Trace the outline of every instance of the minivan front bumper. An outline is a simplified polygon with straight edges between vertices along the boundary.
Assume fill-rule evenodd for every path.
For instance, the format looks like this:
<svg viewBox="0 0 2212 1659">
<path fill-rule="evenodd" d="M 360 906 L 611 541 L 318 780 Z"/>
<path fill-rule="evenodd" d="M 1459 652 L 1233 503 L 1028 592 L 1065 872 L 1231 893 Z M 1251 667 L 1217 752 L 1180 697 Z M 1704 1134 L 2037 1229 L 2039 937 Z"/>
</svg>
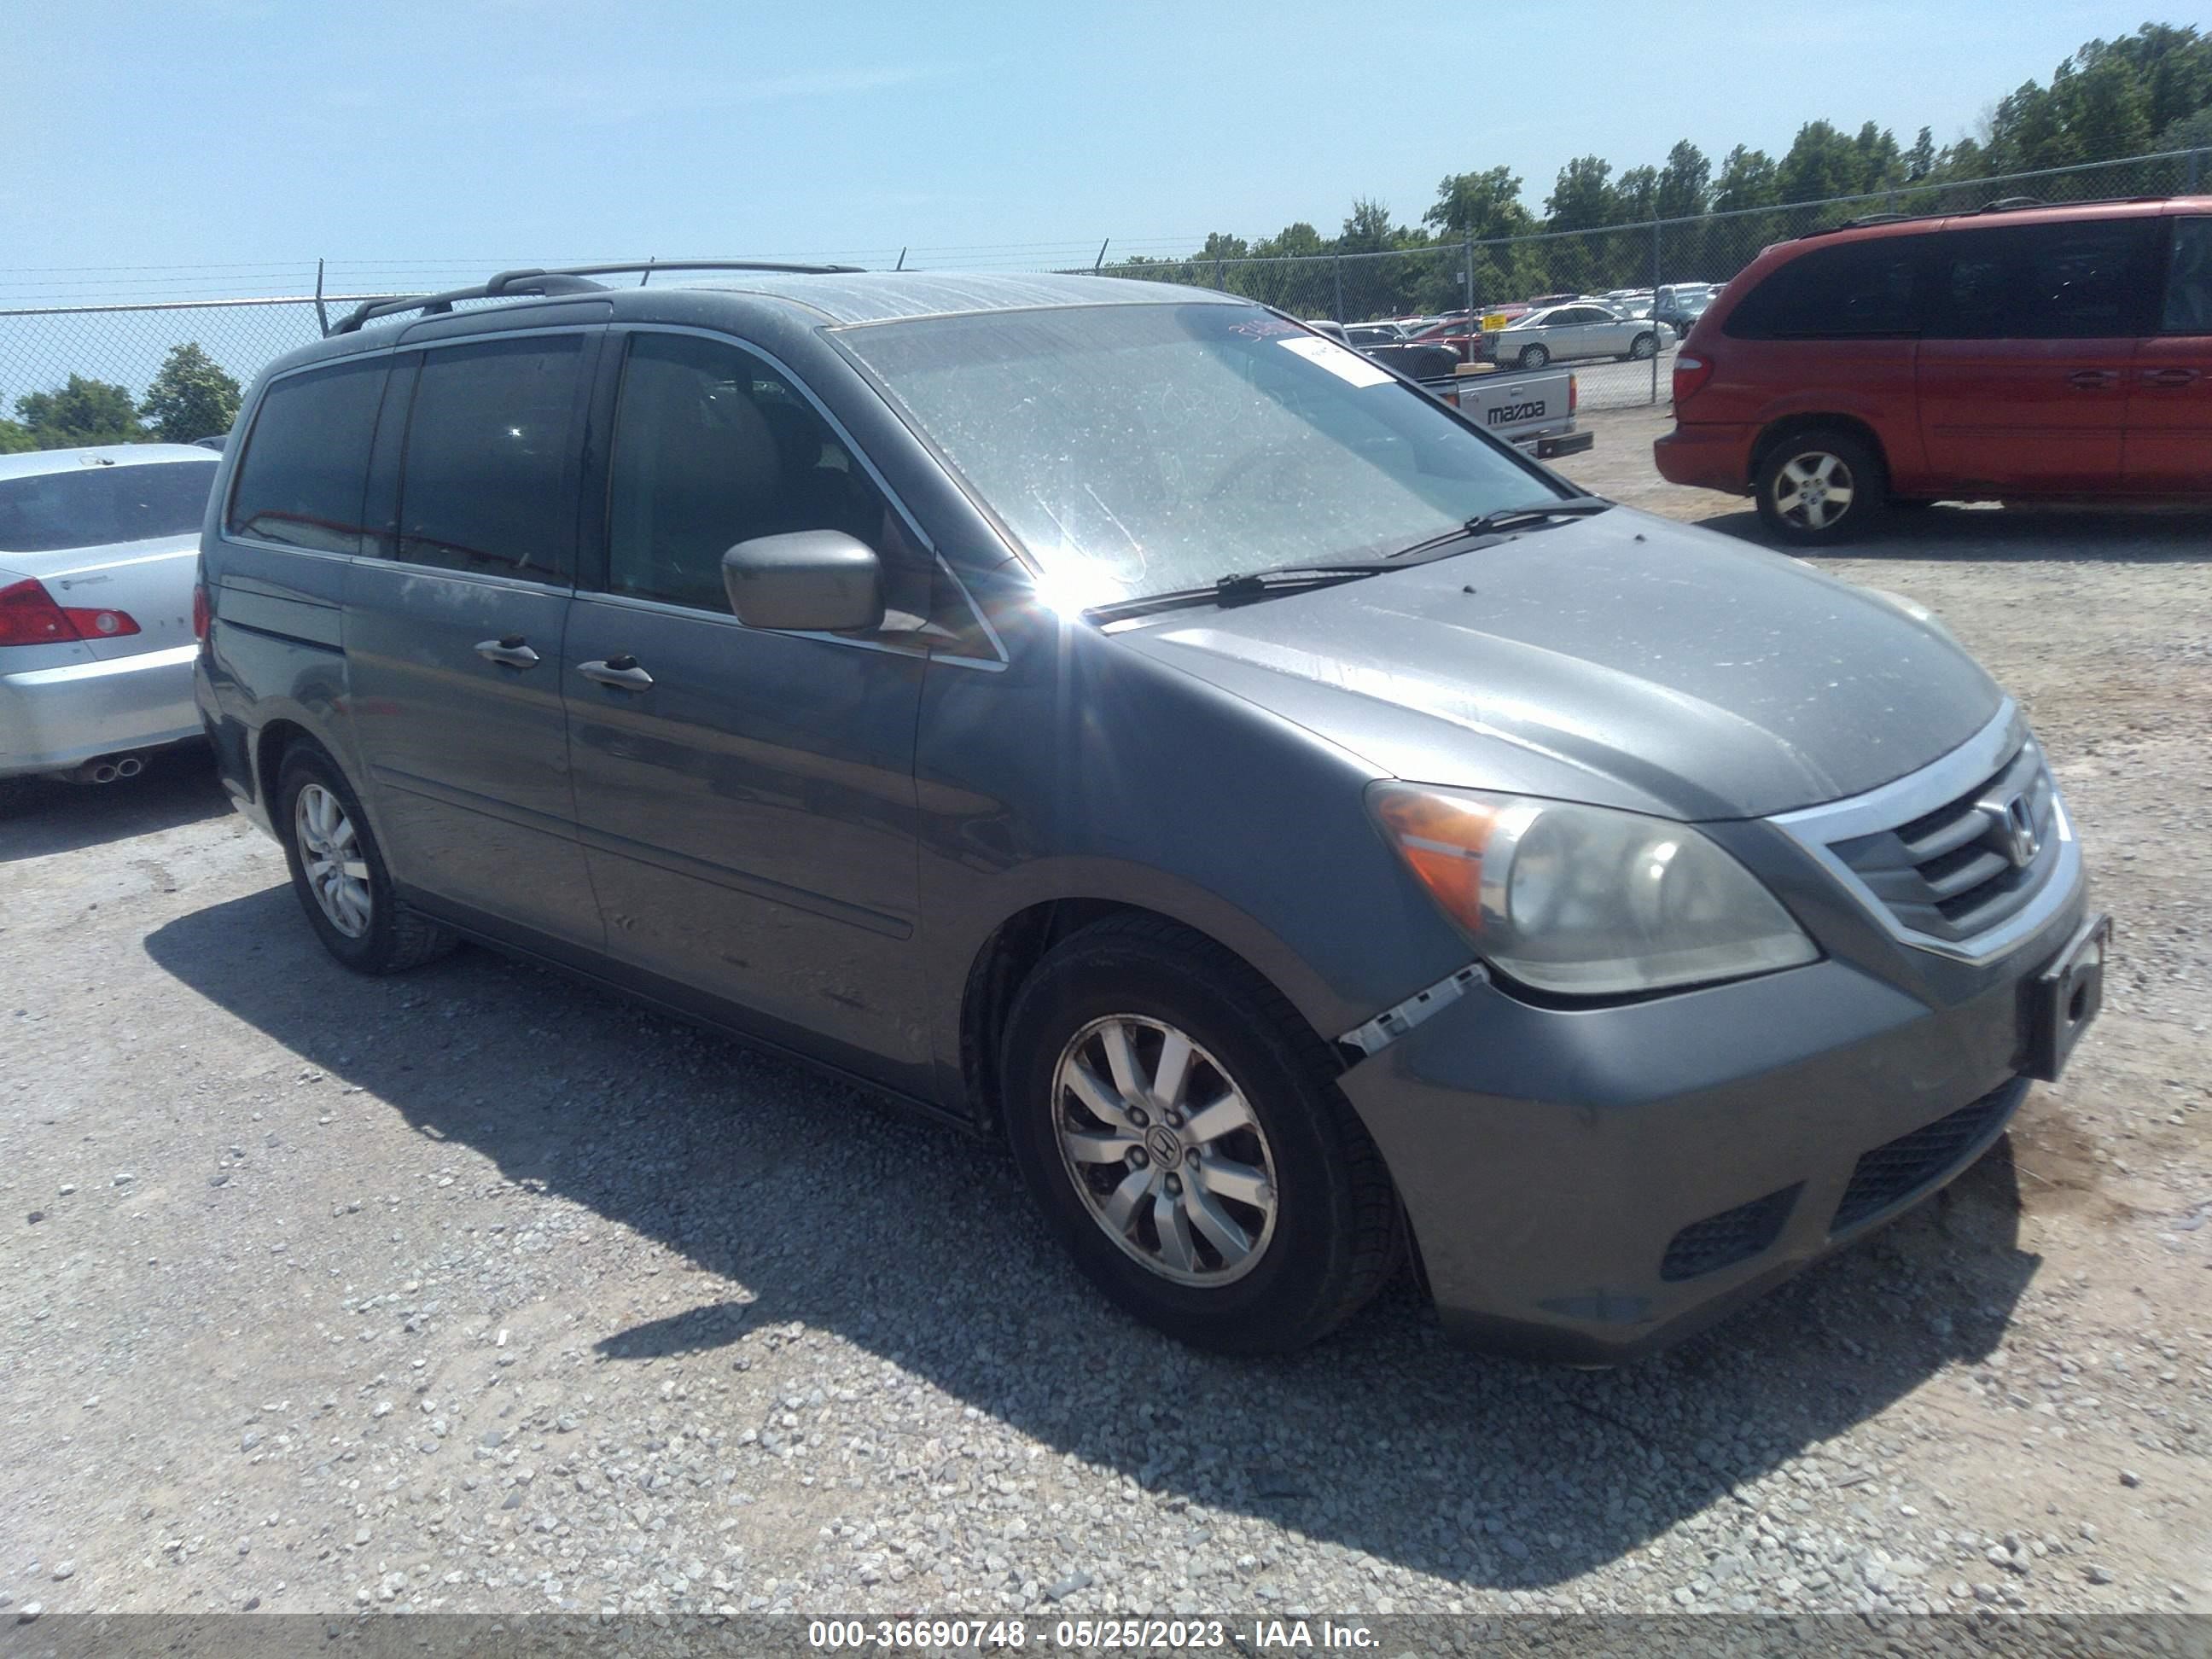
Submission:
<svg viewBox="0 0 2212 1659">
<path fill-rule="evenodd" d="M 2063 904 L 1959 1002 L 1936 1008 L 1838 959 L 1684 994 L 1601 1007 L 1538 1007 L 1477 976 L 1448 1005 L 1352 1067 L 1340 1080 L 1396 1179 L 1433 1297 L 1449 1332 L 1486 1348 L 1573 1364 L 1617 1364 L 1689 1334 L 1828 1251 L 1896 1216 L 1965 1170 L 1996 1139 L 2025 1094 L 2039 1044 L 2038 980 L 2081 930 L 2087 890 L 2079 879 Z"/>
</svg>

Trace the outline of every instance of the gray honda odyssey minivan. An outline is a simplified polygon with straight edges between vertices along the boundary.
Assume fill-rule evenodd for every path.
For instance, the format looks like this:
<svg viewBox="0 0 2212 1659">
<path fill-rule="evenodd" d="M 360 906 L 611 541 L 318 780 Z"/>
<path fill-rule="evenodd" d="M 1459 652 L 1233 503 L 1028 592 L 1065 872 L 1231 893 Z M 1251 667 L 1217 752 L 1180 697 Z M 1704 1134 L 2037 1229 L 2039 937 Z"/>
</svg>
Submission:
<svg viewBox="0 0 2212 1659">
<path fill-rule="evenodd" d="M 898 274 L 726 264 L 505 274 L 475 289 L 369 306 L 260 376 L 223 459 L 204 537 L 197 699 L 236 805 L 283 844 L 307 922 L 342 963 L 373 974 L 413 967 L 467 937 L 540 960 L 826 1068 L 1008 1145 L 1054 1233 L 1110 1297 L 1178 1337 L 1235 1352 L 1294 1347 L 1334 1328 L 1410 1261 L 1452 1331 L 1500 1348 L 1604 1364 L 1677 1335 L 1933 1192 L 1997 1138 L 2033 1077 L 2053 1078 L 2100 1002 L 2104 942 L 2067 809 L 2016 707 L 1925 611 L 1741 543 L 1580 495 L 1412 384 L 1275 312 L 1230 295 L 1103 278 Z"/>
</svg>

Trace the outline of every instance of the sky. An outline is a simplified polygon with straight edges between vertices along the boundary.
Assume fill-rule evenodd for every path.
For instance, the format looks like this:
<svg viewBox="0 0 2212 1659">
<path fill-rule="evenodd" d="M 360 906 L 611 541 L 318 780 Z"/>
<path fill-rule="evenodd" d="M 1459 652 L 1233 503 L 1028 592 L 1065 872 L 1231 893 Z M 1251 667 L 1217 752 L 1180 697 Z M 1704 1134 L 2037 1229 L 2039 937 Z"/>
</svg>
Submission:
<svg viewBox="0 0 2212 1659">
<path fill-rule="evenodd" d="M 1183 253 L 1216 228 L 1255 238 L 1304 218 L 1331 234 L 1359 195 L 1417 222 L 1445 173 L 1507 164 L 1534 211 L 1567 158 L 1593 151 L 1623 167 L 1658 161 L 1682 137 L 1717 159 L 1737 142 L 1780 153 L 1805 119 L 1934 129 L 1940 143 L 1970 131 L 2001 94 L 2051 69 L 2087 37 L 2124 33 L 2148 15 L 2203 25 L 2202 0 L 1943 0 L 1943 3 L 1595 3 L 1520 8 L 1407 0 L 1389 6 L 1236 0 L 902 3 L 497 0 L 344 6 L 216 0 L 121 5 L 92 0 L 0 1 L 0 307 L 309 291 L 322 257 L 334 292 L 467 282 L 506 266 L 647 256 L 771 256 L 949 267 L 1048 268 L 1126 252 Z"/>
</svg>

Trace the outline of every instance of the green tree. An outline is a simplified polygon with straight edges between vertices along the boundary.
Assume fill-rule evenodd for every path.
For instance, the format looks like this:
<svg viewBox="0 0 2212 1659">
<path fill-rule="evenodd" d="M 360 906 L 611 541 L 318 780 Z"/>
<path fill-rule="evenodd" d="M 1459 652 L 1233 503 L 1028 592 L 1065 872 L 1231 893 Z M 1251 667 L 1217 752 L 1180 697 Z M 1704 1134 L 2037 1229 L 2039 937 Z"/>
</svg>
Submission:
<svg viewBox="0 0 2212 1659">
<path fill-rule="evenodd" d="M 1686 139 L 1675 143 L 1659 173 L 1657 190 L 1657 212 L 1662 218 L 1685 218 L 1703 213 L 1707 208 L 1711 172 L 1710 161 L 1696 145 Z"/>
<path fill-rule="evenodd" d="M 2078 160 L 2060 118 L 2060 104 L 2054 95 L 2031 79 L 2000 101 L 1991 117 L 1986 158 L 1990 165 L 2002 172 L 2026 171 L 2066 166 Z M 2054 87 L 2067 76 L 2066 65 L 2061 65 L 2062 75 L 2054 76 Z"/>
<path fill-rule="evenodd" d="M 1617 193 L 1610 182 L 1611 164 L 1594 154 L 1574 158 L 1560 169 L 1552 194 L 1546 199 L 1547 228 L 1555 232 L 1601 227 L 1619 222 Z"/>
<path fill-rule="evenodd" d="M 1829 122 L 1816 119 L 1802 125 L 1790 148 L 1778 165 L 1776 182 L 1780 201 L 1785 204 L 1809 202 L 1856 193 L 1862 187 L 1863 161 L 1858 146 Z"/>
<path fill-rule="evenodd" d="M 218 367 L 195 341 L 172 349 L 155 377 L 139 411 L 155 434 L 165 441 L 180 443 L 230 431 L 241 399 L 239 383 Z"/>
<path fill-rule="evenodd" d="M 1614 223 L 1644 223 L 1656 216 L 1661 176 L 1659 168 L 1645 166 L 1626 169 L 1620 176 L 1614 192 Z"/>
<path fill-rule="evenodd" d="M 1905 179 L 1909 183 L 1928 179 L 1936 171 L 1937 155 L 1930 127 L 1923 126 L 1919 129 L 1914 143 L 1904 157 Z"/>
<path fill-rule="evenodd" d="M 58 391 L 27 393 L 17 400 L 16 415 L 40 449 L 144 441 L 149 435 L 139 423 L 136 405 L 126 387 L 73 374 Z"/>
<path fill-rule="evenodd" d="M 1386 251 L 1394 245 L 1391 214 L 1387 205 L 1369 198 L 1356 198 L 1351 213 L 1343 222 L 1342 233 L 1336 243 L 1337 251 L 1346 253 L 1369 253 Z"/>
<path fill-rule="evenodd" d="M 2179 118 L 2169 124 L 2159 135 L 2158 148 L 2161 149 L 2212 149 L 2212 104 L 2191 114 Z"/>
<path fill-rule="evenodd" d="M 1772 206 L 1779 201 L 1777 164 L 1764 151 L 1737 145 L 1726 155 L 1714 188 L 1712 205 L 1715 211 L 1731 211 Z"/>
<path fill-rule="evenodd" d="M 1534 228 L 1534 221 L 1520 200 L 1522 179 L 1502 165 L 1483 172 L 1449 175 L 1439 184 L 1437 201 L 1423 214 L 1424 221 L 1449 240 L 1468 239 L 1482 241 L 1526 234 Z"/>
<path fill-rule="evenodd" d="M 1869 192 L 1893 188 L 1904 181 L 1907 170 L 1893 132 L 1868 121 L 1853 139 L 1858 176 L 1855 188 L 1857 192 Z"/>
<path fill-rule="evenodd" d="M 26 452 L 37 449 L 40 446 L 28 428 L 15 422 L 0 416 L 0 454 Z"/>
<path fill-rule="evenodd" d="M 2102 44 L 2094 42 L 2083 49 L 2091 60 L 2066 79 L 2059 115 L 2075 154 L 2083 161 L 2106 161 L 2148 153 L 2154 133 L 2150 102 L 2136 65 L 2125 56 L 2115 52 L 2093 50 Z"/>
</svg>

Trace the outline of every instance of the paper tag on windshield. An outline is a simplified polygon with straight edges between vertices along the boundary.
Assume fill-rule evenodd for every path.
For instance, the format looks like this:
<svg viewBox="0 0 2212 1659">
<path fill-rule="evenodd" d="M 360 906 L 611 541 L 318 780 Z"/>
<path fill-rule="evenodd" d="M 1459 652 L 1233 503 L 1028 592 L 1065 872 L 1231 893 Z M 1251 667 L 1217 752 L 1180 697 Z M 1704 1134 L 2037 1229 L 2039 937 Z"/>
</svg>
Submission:
<svg viewBox="0 0 2212 1659">
<path fill-rule="evenodd" d="M 1387 383 L 1393 378 L 1388 372 L 1355 352 L 1328 339 L 1307 336 L 1279 340 L 1277 343 L 1322 367 L 1356 387 Z"/>
</svg>

